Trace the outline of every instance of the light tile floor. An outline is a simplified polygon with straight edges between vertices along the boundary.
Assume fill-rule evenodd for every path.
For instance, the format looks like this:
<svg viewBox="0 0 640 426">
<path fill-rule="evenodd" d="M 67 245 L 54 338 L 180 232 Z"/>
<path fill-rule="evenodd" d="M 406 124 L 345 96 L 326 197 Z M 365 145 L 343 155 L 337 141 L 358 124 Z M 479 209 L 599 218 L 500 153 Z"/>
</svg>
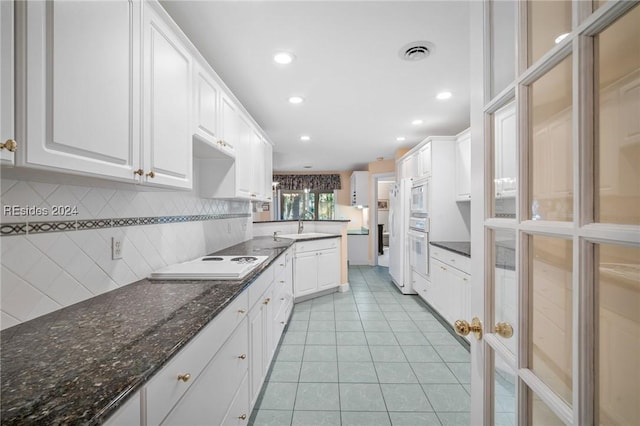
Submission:
<svg viewBox="0 0 640 426">
<path fill-rule="evenodd" d="M 430 312 L 418 296 L 402 295 L 391 282 L 387 267 L 351 266 L 349 270 L 350 291 L 323 296 L 295 305 L 290 323 L 275 357 L 271 372 L 249 422 L 255 426 L 274 425 L 469 425 L 470 354 Z"/>
</svg>

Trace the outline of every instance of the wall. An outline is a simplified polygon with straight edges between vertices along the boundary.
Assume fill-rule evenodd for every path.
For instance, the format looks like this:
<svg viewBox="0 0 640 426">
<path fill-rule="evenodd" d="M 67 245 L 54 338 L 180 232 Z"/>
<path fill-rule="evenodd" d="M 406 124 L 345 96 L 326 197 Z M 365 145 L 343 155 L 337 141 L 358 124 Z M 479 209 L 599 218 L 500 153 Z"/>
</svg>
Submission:
<svg viewBox="0 0 640 426">
<path fill-rule="evenodd" d="M 377 200 L 384 200 L 389 201 L 389 192 L 393 185 L 393 182 L 378 182 Z M 384 225 L 384 230 L 388 232 L 388 222 L 389 210 L 387 209 L 382 210 L 378 209 L 378 224 Z"/>
<path fill-rule="evenodd" d="M 30 181 L 1 179 L 1 189 L 3 206 L 1 248 L 1 328 L 6 328 L 142 279 L 154 270 L 167 265 L 192 259 L 249 239 L 252 234 L 249 202 L 201 199 L 192 192 L 137 192 L 135 188 L 121 189 L 84 186 L 60 185 Z M 11 217 L 4 214 L 4 205 L 33 206 L 50 209 L 56 205 L 77 206 L 78 215 L 67 218 L 48 216 Z M 24 234 L 25 223 L 44 231 L 52 225 L 37 225 L 38 222 L 58 222 L 63 219 L 70 222 L 64 225 L 70 230 Z M 111 259 L 111 237 L 120 238 L 123 242 L 123 258 L 118 260 Z M 147 225 L 128 225 L 142 222 L 154 223 Z M 75 230 L 76 226 L 90 228 L 85 230 Z M 12 223 L 23 223 L 18 226 L 8 226 Z M 22 235 L 6 235 L 18 232 Z"/>
</svg>

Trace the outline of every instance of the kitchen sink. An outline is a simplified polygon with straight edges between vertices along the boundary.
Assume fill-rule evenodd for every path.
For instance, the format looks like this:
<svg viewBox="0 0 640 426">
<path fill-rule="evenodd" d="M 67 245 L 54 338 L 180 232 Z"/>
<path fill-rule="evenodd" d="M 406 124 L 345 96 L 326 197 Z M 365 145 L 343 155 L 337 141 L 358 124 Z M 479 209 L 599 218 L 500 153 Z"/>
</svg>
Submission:
<svg viewBox="0 0 640 426">
<path fill-rule="evenodd" d="M 278 234 L 277 237 L 298 240 L 305 239 L 309 239 L 323 237 L 336 236 L 335 234 L 321 233 L 316 233 L 310 232 L 312 233 L 290 234 Z"/>
</svg>

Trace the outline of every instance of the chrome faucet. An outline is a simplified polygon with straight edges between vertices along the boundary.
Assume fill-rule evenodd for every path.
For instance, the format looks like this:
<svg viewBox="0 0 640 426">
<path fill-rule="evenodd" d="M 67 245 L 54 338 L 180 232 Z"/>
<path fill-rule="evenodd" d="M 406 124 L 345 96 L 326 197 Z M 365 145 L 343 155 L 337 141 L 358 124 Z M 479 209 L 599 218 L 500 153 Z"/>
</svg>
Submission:
<svg viewBox="0 0 640 426">
<path fill-rule="evenodd" d="M 282 231 L 277 231 L 273 232 L 273 235 L 274 241 L 277 240 L 277 234 L 281 232 Z"/>
</svg>

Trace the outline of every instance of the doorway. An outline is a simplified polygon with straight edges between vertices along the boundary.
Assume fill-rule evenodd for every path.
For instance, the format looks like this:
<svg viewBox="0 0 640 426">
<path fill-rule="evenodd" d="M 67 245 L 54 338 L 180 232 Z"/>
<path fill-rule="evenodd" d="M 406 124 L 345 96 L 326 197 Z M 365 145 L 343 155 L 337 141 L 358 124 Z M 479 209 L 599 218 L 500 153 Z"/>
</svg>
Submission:
<svg viewBox="0 0 640 426">
<path fill-rule="evenodd" d="M 389 267 L 389 231 L 388 227 L 389 221 L 389 192 L 395 182 L 395 173 L 385 173 L 383 174 L 377 174 L 373 175 L 374 192 L 374 202 L 372 206 L 372 232 L 374 236 L 370 241 L 372 242 L 373 261 L 373 265 Z"/>
</svg>

